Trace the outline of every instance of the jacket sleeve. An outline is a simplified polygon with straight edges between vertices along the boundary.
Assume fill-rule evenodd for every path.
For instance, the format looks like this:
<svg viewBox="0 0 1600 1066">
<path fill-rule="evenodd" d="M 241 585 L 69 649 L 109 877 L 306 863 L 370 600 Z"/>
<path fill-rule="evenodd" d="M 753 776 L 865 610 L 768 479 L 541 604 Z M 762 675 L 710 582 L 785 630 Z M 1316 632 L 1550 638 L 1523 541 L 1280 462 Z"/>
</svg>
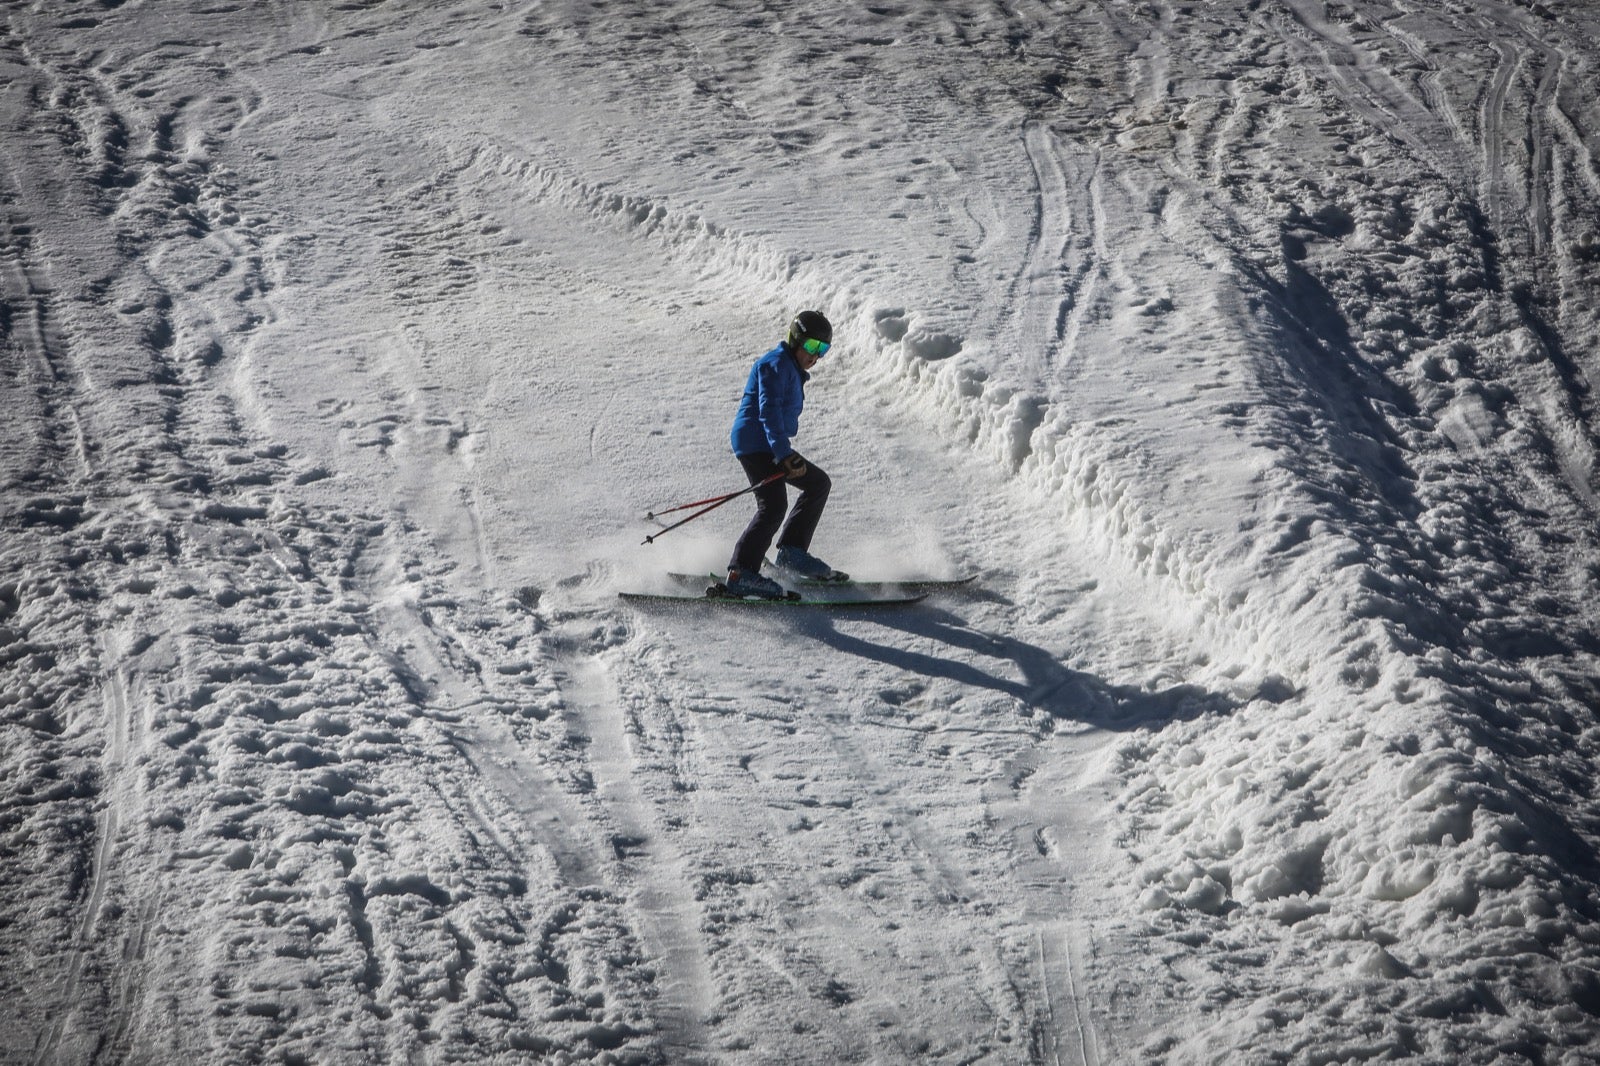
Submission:
<svg viewBox="0 0 1600 1066">
<path fill-rule="evenodd" d="M 770 363 L 764 363 L 758 370 L 758 413 L 759 421 L 773 456 L 780 462 L 795 450 L 791 446 L 786 424 L 789 420 L 789 405 L 785 380 L 778 367 Z"/>
</svg>

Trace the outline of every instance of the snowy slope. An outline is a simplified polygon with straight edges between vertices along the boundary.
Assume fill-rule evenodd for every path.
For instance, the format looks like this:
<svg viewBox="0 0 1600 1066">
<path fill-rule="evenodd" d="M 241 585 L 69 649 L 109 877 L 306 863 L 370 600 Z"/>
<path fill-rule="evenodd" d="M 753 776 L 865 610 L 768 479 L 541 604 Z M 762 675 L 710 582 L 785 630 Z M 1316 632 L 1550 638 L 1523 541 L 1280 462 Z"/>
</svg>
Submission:
<svg viewBox="0 0 1600 1066">
<path fill-rule="evenodd" d="M 205 3 L 0 4 L 0 324 L 6 433 L 0 437 L 0 889 L 0 1060 L 7 1062 L 1584 1062 L 1600 1060 L 1599 607 L 1600 419 L 1600 14 L 1579 1 L 887 0 L 882 3 Z M 644 547 L 645 511 L 739 486 L 725 435 L 747 367 L 803 305 L 829 313 L 839 342 L 814 374 L 798 446 L 836 481 L 817 553 L 863 576 L 983 574 L 975 588 L 899 612 L 813 616 L 624 608 L 618 590 L 663 589 L 666 570 L 720 567 L 747 512 L 739 503 Z"/>
</svg>

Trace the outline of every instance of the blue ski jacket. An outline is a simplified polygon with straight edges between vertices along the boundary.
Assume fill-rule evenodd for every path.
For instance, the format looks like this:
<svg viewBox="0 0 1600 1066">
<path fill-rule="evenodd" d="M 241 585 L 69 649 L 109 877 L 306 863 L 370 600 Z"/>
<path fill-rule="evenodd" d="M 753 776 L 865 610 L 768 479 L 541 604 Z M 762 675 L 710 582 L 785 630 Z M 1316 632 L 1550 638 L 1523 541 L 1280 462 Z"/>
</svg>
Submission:
<svg viewBox="0 0 1600 1066">
<path fill-rule="evenodd" d="M 731 431 L 731 444 L 736 457 L 769 453 L 779 462 L 795 451 L 789 439 L 798 433 L 798 423 L 804 402 L 804 386 L 810 375 L 798 365 L 786 345 L 781 344 L 758 359 L 750 372 Z"/>
</svg>

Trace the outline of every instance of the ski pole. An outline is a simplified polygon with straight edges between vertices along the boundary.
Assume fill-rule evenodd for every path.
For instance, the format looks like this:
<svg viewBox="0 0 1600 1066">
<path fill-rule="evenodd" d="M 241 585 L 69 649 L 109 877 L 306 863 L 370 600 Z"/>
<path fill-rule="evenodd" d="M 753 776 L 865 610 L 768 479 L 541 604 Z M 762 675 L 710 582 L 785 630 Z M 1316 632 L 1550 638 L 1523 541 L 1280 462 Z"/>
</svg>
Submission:
<svg viewBox="0 0 1600 1066">
<path fill-rule="evenodd" d="M 711 504 L 719 504 L 747 493 L 776 479 L 782 472 L 778 472 L 764 481 L 740 490 L 666 508 L 659 511 L 646 512 L 645 519 L 655 519 L 670 513 Z"/>
<path fill-rule="evenodd" d="M 666 508 L 659 511 L 646 512 L 645 519 L 655 519 L 661 516 L 679 511 L 711 504 L 720 503 L 750 490 L 746 489 L 735 492 L 719 495 Z"/>
<path fill-rule="evenodd" d="M 777 471 L 763 480 L 744 489 L 728 494 L 674 507 L 661 512 L 650 512 L 646 518 L 654 518 L 658 514 L 664 514 L 693 507 L 704 505 L 701 509 L 671 525 L 645 538 L 642 544 L 651 544 L 658 537 L 694 520 L 732 500 L 763 487 L 786 476 L 783 471 Z"/>
</svg>

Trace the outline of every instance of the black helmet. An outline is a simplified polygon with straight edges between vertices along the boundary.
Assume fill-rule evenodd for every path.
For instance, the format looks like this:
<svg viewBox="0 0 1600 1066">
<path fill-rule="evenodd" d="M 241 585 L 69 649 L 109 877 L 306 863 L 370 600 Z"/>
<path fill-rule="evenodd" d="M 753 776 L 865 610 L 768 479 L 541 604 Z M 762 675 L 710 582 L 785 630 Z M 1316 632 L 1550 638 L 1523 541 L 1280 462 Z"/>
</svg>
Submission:
<svg viewBox="0 0 1600 1066">
<path fill-rule="evenodd" d="M 799 313 L 790 324 L 786 339 L 787 346 L 792 349 L 798 348 L 808 340 L 817 340 L 825 345 L 831 344 L 832 328 L 828 320 L 821 312 L 807 310 Z"/>
</svg>

